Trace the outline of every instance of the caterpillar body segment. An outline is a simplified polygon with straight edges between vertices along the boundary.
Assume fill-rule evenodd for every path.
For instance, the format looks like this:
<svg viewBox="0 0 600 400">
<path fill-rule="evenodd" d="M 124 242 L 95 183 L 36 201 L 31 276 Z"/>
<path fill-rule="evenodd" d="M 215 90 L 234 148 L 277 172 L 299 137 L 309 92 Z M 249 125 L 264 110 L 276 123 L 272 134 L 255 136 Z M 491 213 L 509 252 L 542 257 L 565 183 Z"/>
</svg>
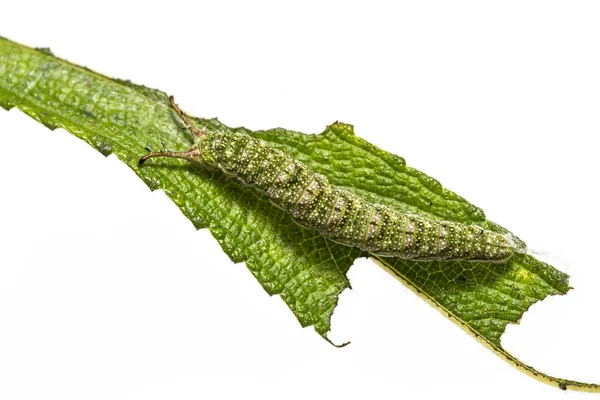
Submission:
<svg viewBox="0 0 600 400">
<path fill-rule="evenodd" d="M 140 165 L 150 158 L 162 156 L 184 158 L 210 168 L 219 170 L 234 177 L 266 194 L 276 206 L 286 211 L 294 221 L 305 227 L 316 230 L 331 240 L 375 254 L 417 260 L 456 260 L 502 262 L 509 259 L 515 253 L 515 247 L 509 237 L 476 226 L 449 221 L 432 219 L 419 215 L 400 212 L 384 205 L 370 202 L 346 190 L 331 184 L 326 177 L 311 170 L 308 166 L 265 142 L 242 133 L 208 133 L 197 130 L 171 100 L 172 104 L 196 137 L 197 143 L 187 152 L 164 152 L 150 153 L 140 159 Z"/>
</svg>

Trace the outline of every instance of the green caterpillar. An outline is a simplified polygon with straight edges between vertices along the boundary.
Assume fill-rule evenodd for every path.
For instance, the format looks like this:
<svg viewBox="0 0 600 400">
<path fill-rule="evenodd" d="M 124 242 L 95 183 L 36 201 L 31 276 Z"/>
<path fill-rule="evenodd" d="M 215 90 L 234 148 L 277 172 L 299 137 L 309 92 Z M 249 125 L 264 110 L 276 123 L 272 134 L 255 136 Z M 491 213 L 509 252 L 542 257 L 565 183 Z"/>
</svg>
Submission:
<svg viewBox="0 0 600 400">
<path fill-rule="evenodd" d="M 435 220 L 418 215 L 399 212 L 387 206 L 369 202 L 348 191 L 330 184 L 326 177 L 313 171 L 306 165 L 262 141 L 241 133 L 207 133 L 196 129 L 186 116 L 170 97 L 171 104 L 197 139 L 196 144 L 186 152 L 151 152 L 139 160 L 140 166 L 151 157 L 170 157 L 183 158 L 210 168 L 218 169 L 265 193 L 275 205 L 288 213 L 294 221 L 305 227 L 316 230 L 331 240 L 375 254 L 417 260 L 456 260 L 501 262 L 510 258 L 516 250 L 510 237 L 492 232 L 477 226 L 442 220 Z"/>
</svg>

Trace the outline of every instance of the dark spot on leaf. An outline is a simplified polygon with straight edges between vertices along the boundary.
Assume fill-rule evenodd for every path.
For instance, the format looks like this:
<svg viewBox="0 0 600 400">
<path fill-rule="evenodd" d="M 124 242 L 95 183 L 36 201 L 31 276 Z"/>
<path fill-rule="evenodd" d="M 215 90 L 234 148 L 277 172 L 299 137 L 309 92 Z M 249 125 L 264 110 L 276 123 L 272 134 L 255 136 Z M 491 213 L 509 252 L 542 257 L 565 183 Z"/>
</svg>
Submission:
<svg viewBox="0 0 600 400">
<path fill-rule="evenodd" d="M 91 118 L 95 118 L 95 116 L 91 111 L 84 109 L 80 109 L 83 115 L 85 115 L 87 117 Z"/>
</svg>

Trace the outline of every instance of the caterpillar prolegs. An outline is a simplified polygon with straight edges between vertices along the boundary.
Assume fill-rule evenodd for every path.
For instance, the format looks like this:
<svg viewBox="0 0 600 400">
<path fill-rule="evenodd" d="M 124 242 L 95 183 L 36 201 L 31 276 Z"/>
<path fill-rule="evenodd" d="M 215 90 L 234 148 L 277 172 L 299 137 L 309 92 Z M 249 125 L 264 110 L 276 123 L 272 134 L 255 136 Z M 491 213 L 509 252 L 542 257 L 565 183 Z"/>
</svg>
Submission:
<svg viewBox="0 0 600 400">
<path fill-rule="evenodd" d="M 186 152 L 174 152 L 166 151 L 149 153 L 138 161 L 140 165 L 152 157 L 173 157 L 186 159 L 208 167 L 215 168 L 246 183 L 265 193 L 273 204 L 287 212 L 300 225 L 315 230 L 334 241 L 382 256 L 394 256 L 406 259 L 429 260 L 505 261 L 515 253 L 515 247 L 509 237 L 476 226 L 443 220 L 435 220 L 419 215 L 400 212 L 384 205 L 369 202 L 346 190 L 332 185 L 326 177 L 313 171 L 306 165 L 263 141 L 242 133 L 208 133 L 198 130 L 170 97 L 171 104 L 196 138 L 196 144 Z"/>
</svg>

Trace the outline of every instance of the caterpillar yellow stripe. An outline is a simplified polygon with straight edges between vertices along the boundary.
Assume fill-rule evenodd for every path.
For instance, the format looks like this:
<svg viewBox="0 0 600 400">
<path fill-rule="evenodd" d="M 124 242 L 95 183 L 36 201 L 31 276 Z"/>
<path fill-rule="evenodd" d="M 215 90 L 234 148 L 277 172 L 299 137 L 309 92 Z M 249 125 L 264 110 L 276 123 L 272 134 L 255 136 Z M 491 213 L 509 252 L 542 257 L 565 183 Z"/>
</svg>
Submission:
<svg viewBox="0 0 600 400">
<path fill-rule="evenodd" d="M 326 177 L 313 171 L 305 164 L 262 141 L 242 133 L 206 133 L 196 129 L 171 99 L 171 104 L 197 138 L 195 145 L 186 152 L 157 152 L 148 154 L 140 159 L 140 166 L 151 157 L 172 157 L 183 158 L 209 168 L 213 168 L 232 176 L 266 194 L 272 203 L 288 213 L 293 220 L 303 226 L 317 231 L 331 240 L 381 256 L 391 256 L 415 260 L 455 260 L 501 262 L 509 259 L 515 253 L 515 247 L 509 237 L 472 225 L 443 220 L 437 220 L 418 215 L 400 212 L 384 205 L 370 202 L 344 189 L 331 184 Z"/>
</svg>

